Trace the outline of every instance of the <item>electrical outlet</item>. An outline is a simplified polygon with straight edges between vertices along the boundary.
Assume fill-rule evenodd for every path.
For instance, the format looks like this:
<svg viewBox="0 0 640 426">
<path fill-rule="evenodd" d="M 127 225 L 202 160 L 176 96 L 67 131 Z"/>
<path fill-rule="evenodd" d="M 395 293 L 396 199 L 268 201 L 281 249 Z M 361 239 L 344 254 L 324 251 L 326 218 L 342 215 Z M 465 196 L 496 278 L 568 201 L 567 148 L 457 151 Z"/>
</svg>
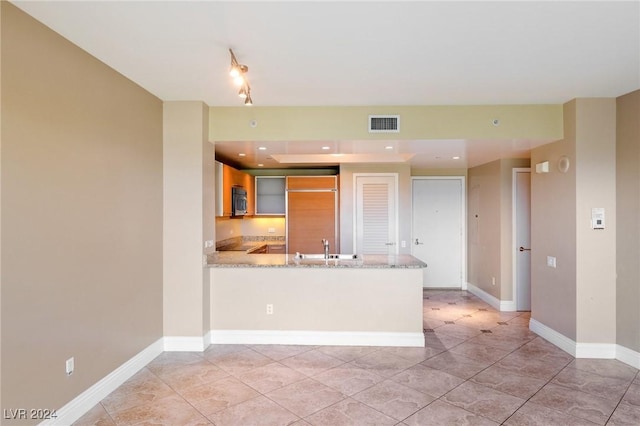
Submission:
<svg viewBox="0 0 640 426">
<path fill-rule="evenodd" d="M 72 358 L 67 359 L 65 363 L 65 368 L 67 376 L 68 375 L 72 375 L 74 371 L 74 357 L 70 357 Z"/>
<path fill-rule="evenodd" d="M 272 315 L 274 313 L 274 309 L 273 304 L 267 304 L 266 307 L 266 314 L 268 315 Z"/>
<path fill-rule="evenodd" d="M 401 241 L 401 246 L 402 248 L 406 248 L 406 241 L 402 240 L 404 241 Z"/>
<path fill-rule="evenodd" d="M 269 227 L 268 229 L 268 233 L 275 233 L 275 228 L 273 227 Z"/>
</svg>

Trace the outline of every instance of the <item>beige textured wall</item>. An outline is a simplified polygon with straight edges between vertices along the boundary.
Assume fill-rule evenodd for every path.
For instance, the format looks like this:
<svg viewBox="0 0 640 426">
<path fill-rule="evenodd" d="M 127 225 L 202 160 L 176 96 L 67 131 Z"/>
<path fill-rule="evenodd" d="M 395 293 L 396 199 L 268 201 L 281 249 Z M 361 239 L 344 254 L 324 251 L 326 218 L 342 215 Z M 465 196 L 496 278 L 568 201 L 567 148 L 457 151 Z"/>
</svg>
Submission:
<svg viewBox="0 0 640 426">
<path fill-rule="evenodd" d="M 4 407 L 2 400 L 2 355 L 1 357 L 2 349 L 2 296 L 1 298 L 2 292 L 2 225 L 1 227 L 2 219 L 2 177 L 2 162 L 1 158 L 2 148 L 2 129 L 1 118 L 0 121 L 0 408 Z M 2 99 L 2 86 L 1 82 L 2 78 L 2 56 L 0 53 L 0 99 Z M 1 45 L 2 31 L 2 7 L 0 7 L 0 43 Z M 0 101 L 0 117 L 2 117 L 2 104 Z"/>
<path fill-rule="evenodd" d="M 411 246 L 409 242 L 411 238 L 411 177 L 409 164 L 375 164 L 367 165 L 343 164 L 340 168 L 340 253 L 353 253 L 354 213 L 355 209 L 354 196 L 355 191 L 353 177 L 354 173 L 398 173 L 398 232 L 398 246 L 402 240 L 407 241 L 406 248 L 399 247 L 399 254 L 411 254 Z"/>
<path fill-rule="evenodd" d="M 163 109 L 163 146 L 164 152 L 163 175 L 164 234 L 163 245 L 164 309 L 164 335 L 174 337 L 202 337 L 208 312 L 204 302 L 208 286 L 208 280 L 202 273 L 205 239 L 215 239 L 215 229 L 213 203 L 214 185 L 213 154 L 205 135 L 208 124 L 206 107 L 202 102 L 188 101 L 164 102 Z M 209 206 L 204 204 L 207 199 Z"/>
<path fill-rule="evenodd" d="M 616 251 L 617 267 L 616 311 L 617 317 L 617 343 L 634 351 L 640 352 L 640 261 L 640 191 L 640 89 L 617 99 L 617 142 L 616 161 L 617 177 L 616 181 L 617 195 L 616 218 L 617 247 Z"/>
<path fill-rule="evenodd" d="M 210 268 L 212 279 L 212 330 L 289 330 L 336 331 L 418 332 L 422 332 L 422 269 L 374 269 L 324 268 L 315 270 L 304 268 Z M 266 315 L 266 304 L 273 304 L 274 315 Z"/>
<path fill-rule="evenodd" d="M 468 266 L 467 277 L 469 283 L 499 299 L 501 286 L 500 276 L 501 266 L 500 236 L 501 226 L 501 161 L 497 160 L 468 170 L 468 212 L 467 235 L 468 247 L 467 258 Z M 493 276 L 496 281 L 494 286 L 492 280 Z"/>
<path fill-rule="evenodd" d="M 4 407 L 2 396 L 2 355 L 1 357 L 2 349 L 2 273 L 2 225 L 1 227 L 2 219 L 2 177 L 2 162 L 1 158 L 2 148 L 2 129 L 1 118 L 0 121 L 0 408 Z M 2 86 L 1 82 L 2 78 L 2 56 L 0 53 L 0 99 L 2 99 Z M 0 43 L 1 45 L 2 31 L 2 7 L 0 7 Z M 2 104 L 0 101 L 0 117 L 2 117 Z"/>
<path fill-rule="evenodd" d="M 505 301 L 509 301 L 513 300 L 513 264 L 516 253 L 513 246 L 513 218 L 512 214 L 513 210 L 513 168 L 528 168 L 530 164 L 530 159 L 503 159 L 501 162 L 500 180 L 501 184 L 501 195 L 500 199 L 501 205 L 500 213 L 501 217 L 500 245 L 500 257 L 501 261 L 500 274 L 500 300 Z"/>
<path fill-rule="evenodd" d="M 615 307 L 616 301 L 616 103 L 614 98 L 606 99 L 577 99 L 576 104 L 576 217 L 575 221 L 576 235 L 577 333 L 577 342 L 582 343 L 615 343 L 616 313 Z M 592 230 L 590 222 L 592 207 L 604 207 L 606 216 L 606 230 Z"/>
<path fill-rule="evenodd" d="M 161 101 L 8 3 L 2 1 L 2 157 L 1 162 L 2 184 L 2 408 L 60 408 L 126 361 L 162 337 L 162 105 Z M 74 356 L 76 369 L 72 377 L 65 374 L 65 359 Z"/>
<path fill-rule="evenodd" d="M 514 168 L 529 167 L 530 159 L 502 159 L 469 169 L 468 174 L 467 242 L 468 246 L 468 282 L 502 301 L 513 301 L 513 278 L 512 215 L 512 174 Z"/>
<path fill-rule="evenodd" d="M 576 156 L 575 152 L 576 130 L 576 101 L 572 101 L 564 105 L 565 135 L 563 140 L 534 149 L 531 155 L 531 165 L 546 161 L 550 161 L 550 172 L 543 174 L 531 173 L 531 280 L 532 318 L 573 340 L 576 340 L 576 247 Z M 557 168 L 557 161 L 564 154 L 570 159 L 571 165 L 567 173 L 561 173 Z M 557 268 L 547 267 L 547 256 L 557 257 Z"/>
<path fill-rule="evenodd" d="M 210 141 L 260 140 L 327 140 L 350 139 L 360 140 L 379 139 L 456 139 L 468 138 L 489 139 L 504 139 L 523 138 L 549 140 L 556 140 L 562 137 L 562 105 L 500 105 L 496 106 L 378 106 L 356 107 L 210 107 Z M 400 114 L 400 132 L 396 134 L 372 134 L 367 131 L 369 114 Z M 496 127 L 491 122 L 496 118 L 500 119 L 501 125 Z M 249 123 L 255 120 L 258 126 L 252 127 Z"/>
</svg>

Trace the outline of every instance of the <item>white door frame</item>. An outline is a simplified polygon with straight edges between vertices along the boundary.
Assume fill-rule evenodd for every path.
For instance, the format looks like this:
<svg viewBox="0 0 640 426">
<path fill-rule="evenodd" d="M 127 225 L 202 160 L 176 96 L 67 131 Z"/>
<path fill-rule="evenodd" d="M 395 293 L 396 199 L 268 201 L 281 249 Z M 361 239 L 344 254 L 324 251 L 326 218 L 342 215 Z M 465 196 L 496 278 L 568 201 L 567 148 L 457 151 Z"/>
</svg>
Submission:
<svg viewBox="0 0 640 426">
<path fill-rule="evenodd" d="M 466 192 L 466 176 L 416 176 L 411 178 L 411 212 L 413 216 L 413 182 L 417 180 L 459 180 L 461 183 L 461 218 L 460 218 L 462 226 L 461 245 L 461 270 L 462 274 L 461 281 L 461 290 L 467 290 L 468 285 L 467 278 L 467 215 Z M 413 223 L 413 217 L 411 219 L 411 236 L 414 236 Z"/>
<path fill-rule="evenodd" d="M 394 193 L 395 201 L 394 205 L 395 219 L 395 253 L 398 254 L 399 250 L 399 246 L 398 242 L 399 238 L 399 191 L 398 185 L 399 177 L 399 173 L 353 173 L 353 229 L 353 250 L 355 254 L 358 250 L 357 243 L 357 199 L 358 195 L 357 188 L 357 177 L 378 177 L 389 176 L 394 178 Z"/>
<path fill-rule="evenodd" d="M 527 172 L 531 173 L 531 168 L 513 168 L 512 171 L 512 253 L 512 300 L 509 304 L 509 308 L 503 310 L 508 311 L 517 311 L 517 252 L 518 248 L 517 245 L 516 232 L 517 230 L 516 225 L 517 211 L 516 207 L 517 173 L 522 172 Z"/>
</svg>

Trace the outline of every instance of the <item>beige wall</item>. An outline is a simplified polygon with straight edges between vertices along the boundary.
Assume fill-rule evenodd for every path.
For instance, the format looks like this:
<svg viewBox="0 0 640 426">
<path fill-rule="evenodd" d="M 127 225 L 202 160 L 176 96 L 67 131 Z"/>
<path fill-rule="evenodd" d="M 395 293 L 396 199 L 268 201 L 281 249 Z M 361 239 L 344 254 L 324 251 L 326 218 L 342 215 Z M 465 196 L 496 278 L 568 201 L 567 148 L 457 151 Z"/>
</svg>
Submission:
<svg viewBox="0 0 640 426">
<path fill-rule="evenodd" d="M 617 136 L 616 167 L 617 173 L 616 184 L 617 196 L 616 217 L 617 249 L 616 247 L 617 273 L 616 309 L 617 319 L 617 343 L 636 352 L 640 352 L 640 261 L 640 191 L 640 119 L 640 89 L 617 99 Z"/>
<path fill-rule="evenodd" d="M 512 235 L 512 172 L 514 168 L 529 167 L 529 159 L 502 159 L 469 169 L 468 174 L 467 242 L 468 246 L 468 282 L 502 301 L 513 301 L 513 283 L 512 268 L 513 258 Z"/>
<path fill-rule="evenodd" d="M 565 140 L 533 149 L 531 163 L 550 161 L 550 173 L 532 175 L 532 318 L 579 343 L 615 343 L 616 329 L 616 238 L 616 143 L 615 138 L 616 112 L 614 99 L 577 99 L 564 105 L 565 129 Z M 590 224 L 591 210 L 595 207 L 604 207 L 606 212 L 606 230 L 592 230 Z M 571 165 L 567 173 L 560 172 L 557 167 L 559 158 L 564 155 L 569 158 Z M 556 256 L 557 269 L 546 266 L 547 256 Z"/>
<path fill-rule="evenodd" d="M 562 105 L 500 105 L 496 106 L 387 106 L 347 107 L 210 107 L 210 141 L 262 140 L 320 140 L 405 139 L 460 139 L 464 138 L 487 139 L 502 139 L 525 138 L 540 140 L 556 140 L 562 137 Z M 400 134 L 372 134 L 367 131 L 369 114 L 400 114 Z M 491 123 L 496 117 L 501 121 L 500 127 Z M 253 120 L 258 124 L 254 127 L 250 125 Z"/>
<path fill-rule="evenodd" d="M 407 268 L 380 269 L 354 268 L 217 268 L 210 268 L 212 279 L 212 330 L 300 330 L 325 332 L 330 331 L 403 332 L 422 333 L 422 270 Z M 273 304 L 274 315 L 266 315 L 266 304 Z"/>
<path fill-rule="evenodd" d="M 162 337 L 162 105 L 161 101 L 8 3 L 2 1 L 2 129 L 2 157 L 1 161 L 2 203 L 2 408 L 60 408 L 126 361 Z M 76 369 L 72 377 L 65 374 L 65 359 L 74 356 Z"/>
<path fill-rule="evenodd" d="M 576 101 L 572 101 L 564 105 L 564 139 L 532 150 L 531 165 L 546 161 L 550 161 L 550 172 L 543 174 L 532 173 L 531 186 L 531 279 L 532 318 L 573 340 L 576 340 L 576 252 L 575 248 L 576 232 L 576 167 L 575 163 L 576 113 Z M 567 173 L 561 173 L 557 168 L 557 161 L 562 156 L 567 156 L 572 164 Z M 557 268 L 547 267 L 547 256 L 557 257 Z"/>
<path fill-rule="evenodd" d="M 204 241 L 215 238 L 214 206 L 214 168 L 212 144 L 205 138 L 208 131 L 207 108 L 202 102 L 176 102 L 164 102 L 163 111 L 164 178 L 163 183 L 164 222 L 163 257 L 164 297 L 164 335 L 174 337 L 202 337 L 205 333 L 209 304 L 204 302 L 208 291 L 208 274 L 203 274 Z M 206 251 L 214 251 L 214 247 Z"/>
<path fill-rule="evenodd" d="M 468 250 L 467 254 L 468 264 L 467 278 L 468 282 L 500 300 L 500 277 L 501 259 L 500 255 L 501 203 L 501 172 L 500 160 L 472 168 L 468 172 Z M 492 280 L 495 276 L 495 286 Z"/>
<path fill-rule="evenodd" d="M 616 101 L 612 98 L 607 99 L 577 99 L 576 104 L 576 158 L 575 162 L 576 178 L 576 235 L 577 333 L 577 342 L 582 343 L 615 343 L 616 315 L 615 311 L 616 297 Z M 606 220 L 606 230 L 593 230 L 590 223 L 591 211 L 595 206 L 605 208 Z"/>
<path fill-rule="evenodd" d="M 516 253 L 513 246 L 513 169 L 518 168 L 528 168 L 530 165 L 530 159 L 502 159 L 501 164 L 500 178 L 501 186 L 501 195 L 500 200 L 501 204 L 500 235 L 500 256 L 501 260 L 500 277 L 500 300 L 505 301 L 514 301 L 513 292 L 514 285 L 513 280 L 513 265 Z"/>
</svg>

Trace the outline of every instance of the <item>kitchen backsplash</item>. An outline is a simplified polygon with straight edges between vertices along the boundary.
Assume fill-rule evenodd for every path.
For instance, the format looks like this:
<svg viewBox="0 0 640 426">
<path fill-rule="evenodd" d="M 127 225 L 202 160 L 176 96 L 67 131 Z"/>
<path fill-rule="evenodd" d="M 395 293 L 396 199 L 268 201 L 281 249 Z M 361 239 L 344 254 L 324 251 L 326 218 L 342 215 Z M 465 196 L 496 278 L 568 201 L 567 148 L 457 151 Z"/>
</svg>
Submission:
<svg viewBox="0 0 640 426">
<path fill-rule="evenodd" d="M 267 218 L 259 217 L 247 218 L 240 219 L 216 218 L 216 238 L 217 242 L 235 238 L 241 238 L 244 236 L 255 236 L 282 237 L 284 240 L 285 232 L 285 225 L 286 223 L 284 218 Z"/>
<path fill-rule="evenodd" d="M 216 244 L 216 250 L 219 250 L 221 247 L 239 245 L 255 242 L 278 242 L 285 243 L 285 236 L 272 236 L 268 235 L 266 236 L 238 236 L 217 241 Z"/>
</svg>

